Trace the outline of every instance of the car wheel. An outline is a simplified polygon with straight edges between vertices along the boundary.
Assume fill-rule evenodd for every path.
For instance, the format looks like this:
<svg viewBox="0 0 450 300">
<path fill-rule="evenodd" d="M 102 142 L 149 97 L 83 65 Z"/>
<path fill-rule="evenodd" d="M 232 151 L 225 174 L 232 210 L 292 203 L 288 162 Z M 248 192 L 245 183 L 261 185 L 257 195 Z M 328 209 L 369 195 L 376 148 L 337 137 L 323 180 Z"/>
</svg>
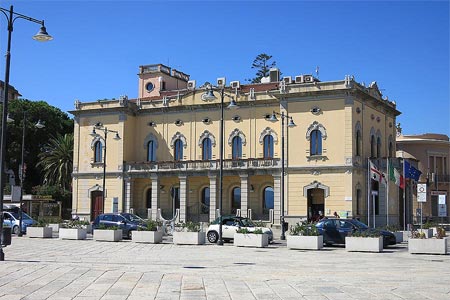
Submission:
<svg viewBox="0 0 450 300">
<path fill-rule="evenodd" d="M 218 239 L 218 233 L 215 231 L 209 231 L 207 234 L 207 238 L 210 243 L 216 243 Z"/>
<path fill-rule="evenodd" d="M 15 225 L 17 226 L 14 226 L 12 231 L 14 232 L 12 233 L 18 235 L 19 233 L 19 226 Z"/>
<path fill-rule="evenodd" d="M 132 237 L 132 230 L 129 230 L 127 234 L 127 239 L 131 239 Z"/>
</svg>

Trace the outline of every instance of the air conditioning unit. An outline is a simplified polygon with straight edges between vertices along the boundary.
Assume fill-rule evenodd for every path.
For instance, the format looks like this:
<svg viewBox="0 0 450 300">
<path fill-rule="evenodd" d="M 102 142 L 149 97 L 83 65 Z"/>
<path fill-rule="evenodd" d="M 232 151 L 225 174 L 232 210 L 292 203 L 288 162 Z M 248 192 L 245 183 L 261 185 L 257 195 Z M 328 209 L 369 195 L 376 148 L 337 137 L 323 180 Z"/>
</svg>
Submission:
<svg viewBox="0 0 450 300">
<path fill-rule="evenodd" d="M 314 82 L 314 79 L 312 75 L 304 75 L 304 82 L 306 83 L 310 83 Z"/>
<path fill-rule="evenodd" d="M 222 78 L 217 78 L 217 86 L 222 87 L 224 87 L 226 84 L 226 78 L 224 77 L 220 77 Z"/>
<path fill-rule="evenodd" d="M 196 87 L 196 81 L 194 80 L 189 80 L 187 83 L 187 89 L 190 90 L 194 90 Z"/>
<path fill-rule="evenodd" d="M 295 76 L 295 83 L 303 83 L 304 81 L 304 76 L 302 75 L 298 76 Z"/>
<path fill-rule="evenodd" d="M 238 81 L 231 81 L 230 83 L 230 87 L 235 89 L 239 89 L 240 87 L 240 82 Z"/>
<path fill-rule="evenodd" d="M 275 68 L 271 68 L 269 71 L 270 82 L 278 82 L 280 77 L 280 73 L 279 69 Z"/>
<path fill-rule="evenodd" d="M 292 77 L 290 76 L 287 76 L 283 77 L 283 80 L 285 84 L 291 84 L 292 82 Z"/>
</svg>

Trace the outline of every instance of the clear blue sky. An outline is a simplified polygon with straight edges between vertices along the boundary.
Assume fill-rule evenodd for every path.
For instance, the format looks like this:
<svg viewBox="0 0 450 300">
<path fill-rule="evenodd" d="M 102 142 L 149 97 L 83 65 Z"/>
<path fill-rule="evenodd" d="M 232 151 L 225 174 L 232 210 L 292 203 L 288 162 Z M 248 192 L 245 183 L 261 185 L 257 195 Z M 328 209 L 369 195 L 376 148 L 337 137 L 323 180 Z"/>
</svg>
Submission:
<svg viewBox="0 0 450 300">
<path fill-rule="evenodd" d="M 38 19 L 44 19 L 49 33 L 54 36 L 54 40 L 47 43 L 37 43 L 30 38 L 39 30 L 38 25 L 24 20 L 16 20 L 12 39 L 10 83 L 22 93 L 23 97 L 32 100 L 43 100 L 65 111 L 73 110 L 75 98 L 84 102 L 127 95 L 131 98 L 137 97 L 139 65 L 163 63 L 187 73 L 200 84 L 224 76 L 228 80 L 244 80 L 255 75 L 250 65 L 257 54 L 264 53 L 271 54 L 285 77 L 314 72 L 316 66 L 320 66 L 319 78 L 324 81 L 344 79 L 345 74 L 354 75 L 357 81 L 367 83 L 376 81 L 384 95 L 395 101 L 402 114 L 398 119 L 405 134 L 440 133 L 450 135 L 449 106 L 449 1 L 260 1 L 52 1 L 16 1 L 0 1 L 0 7 L 7 8 L 13 3 L 16 12 Z M 0 15 L 0 79 L 4 78 L 4 63 L 7 35 L 5 18 Z"/>
</svg>

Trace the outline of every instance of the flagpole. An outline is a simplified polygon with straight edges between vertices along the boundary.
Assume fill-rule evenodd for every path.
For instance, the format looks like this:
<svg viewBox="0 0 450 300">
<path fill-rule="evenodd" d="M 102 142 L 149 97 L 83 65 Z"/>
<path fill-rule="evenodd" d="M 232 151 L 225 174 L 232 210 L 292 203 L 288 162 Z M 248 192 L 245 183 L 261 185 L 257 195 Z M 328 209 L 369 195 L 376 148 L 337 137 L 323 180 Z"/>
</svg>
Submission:
<svg viewBox="0 0 450 300">
<path fill-rule="evenodd" d="M 367 177 L 367 223 L 369 224 L 367 224 L 370 228 L 370 196 L 371 192 L 370 179 L 371 181 L 370 174 L 370 158 L 368 158 L 367 169 L 368 170 Z"/>
<path fill-rule="evenodd" d="M 389 226 L 389 183 L 390 179 L 389 164 L 389 158 L 387 158 L 387 163 L 386 168 L 387 172 L 386 189 L 386 207 L 387 221 L 386 225 Z"/>
<path fill-rule="evenodd" d="M 404 158 L 402 158 L 403 162 L 403 171 L 404 181 L 403 198 L 403 211 L 404 209 L 403 216 L 403 223 L 404 231 L 406 231 L 406 197 L 405 199 L 406 193 L 406 181 L 405 166 L 405 162 Z"/>
</svg>

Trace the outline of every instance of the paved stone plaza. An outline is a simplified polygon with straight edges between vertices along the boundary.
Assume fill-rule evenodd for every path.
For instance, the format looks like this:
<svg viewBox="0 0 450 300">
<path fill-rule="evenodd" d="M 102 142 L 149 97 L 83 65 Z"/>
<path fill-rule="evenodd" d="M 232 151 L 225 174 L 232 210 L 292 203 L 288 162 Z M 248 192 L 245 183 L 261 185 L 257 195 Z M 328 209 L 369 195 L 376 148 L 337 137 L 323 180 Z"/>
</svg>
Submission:
<svg viewBox="0 0 450 300">
<path fill-rule="evenodd" d="M 450 299 L 450 255 L 409 255 L 405 243 L 387 250 L 383 253 L 349 253 L 342 247 L 327 247 L 320 251 L 307 251 L 289 250 L 279 241 L 264 249 L 235 247 L 231 244 L 226 244 L 222 247 L 210 244 L 201 246 L 176 246 L 166 241 L 162 244 L 137 244 L 130 241 L 116 242 L 96 242 L 90 239 L 82 241 L 51 239 L 32 239 L 25 237 L 13 237 L 13 244 L 4 249 L 6 260 L 0 263 L 0 299 L 52 299 L 56 300 L 75 299 L 218 299 L 306 299 L 314 300 L 331 299 L 409 299 Z"/>
</svg>

